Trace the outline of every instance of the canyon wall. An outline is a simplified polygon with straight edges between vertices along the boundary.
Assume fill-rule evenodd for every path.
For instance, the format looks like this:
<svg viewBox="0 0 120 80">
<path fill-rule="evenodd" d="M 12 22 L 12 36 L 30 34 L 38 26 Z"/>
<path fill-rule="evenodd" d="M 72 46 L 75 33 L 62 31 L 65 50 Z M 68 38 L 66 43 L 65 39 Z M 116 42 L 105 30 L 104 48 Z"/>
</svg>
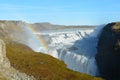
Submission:
<svg viewBox="0 0 120 80">
<path fill-rule="evenodd" d="M 97 48 L 98 52 L 97 56 L 96 54 L 96 59 L 99 71 L 102 77 L 106 79 L 107 80 L 120 80 L 120 25 L 119 21 L 118 23 L 113 22 L 115 23 L 110 23 L 105 26 L 102 31 L 99 39 Z"/>
</svg>

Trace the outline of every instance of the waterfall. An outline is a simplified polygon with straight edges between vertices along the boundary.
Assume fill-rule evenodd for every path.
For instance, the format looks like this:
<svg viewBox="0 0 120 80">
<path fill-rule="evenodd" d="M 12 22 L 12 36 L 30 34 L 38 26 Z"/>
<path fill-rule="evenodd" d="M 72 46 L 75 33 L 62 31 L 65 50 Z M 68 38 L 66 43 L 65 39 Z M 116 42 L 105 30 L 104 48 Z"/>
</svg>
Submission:
<svg viewBox="0 0 120 80">
<path fill-rule="evenodd" d="M 49 55 L 50 55 L 65 62 L 65 63 L 67 66 L 69 68 L 73 70 L 88 74 L 95 76 L 97 76 L 99 74 L 96 63 L 95 56 L 97 52 L 97 44 L 100 32 L 104 25 L 100 26 L 96 27 L 98 28 L 92 29 L 81 29 L 69 32 L 65 31 L 67 32 L 57 32 L 59 33 L 55 32 L 56 33 L 52 32 L 51 33 L 42 35 L 44 38 L 47 34 L 48 41 L 45 42 L 48 44 L 49 51 Z"/>
</svg>

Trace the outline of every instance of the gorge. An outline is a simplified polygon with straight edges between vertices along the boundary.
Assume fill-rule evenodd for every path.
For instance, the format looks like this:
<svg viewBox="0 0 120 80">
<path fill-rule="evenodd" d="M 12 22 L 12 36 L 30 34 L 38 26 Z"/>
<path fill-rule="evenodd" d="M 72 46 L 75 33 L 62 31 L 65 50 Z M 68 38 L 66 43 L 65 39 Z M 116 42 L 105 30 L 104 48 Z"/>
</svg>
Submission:
<svg viewBox="0 0 120 80">
<path fill-rule="evenodd" d="M 95 27 L 96 26 L 89 26 L 85 27 L 77 26 L 70 26 L 68 30 L 68 26 L 54 25 L 48 23 L 30 24 L 25 22 L 19 21 L 1 21 L 0 24 L 0 38 L 4 40 L 7 43 L 9 43 L 9 41 L 13 41 L 15 42 L 24 44 L 28 46 L 32 49 L 37 52 L 41 52 L 49 55 L 64 62 L 67 66 L 67 68 L 83 73 L 88 74 L 94 76 L 100 76 L 108 80 L 115 80 L 119 79 L 119 74 L 120 76 L 119 69 L 119 49 L 119 39 L 120 41 L 119 33 L 120 35 L 119 30 L 120 26 L 118 22 L 114 23 L 106 24 Z M 46 28 L 47 26 L 51 26 L 47 29 Z M 114 65 L 109 68 L 107 68 L 111 65 Z M 111 42 L 108 40 L 111 39 Z M 43 27 L 46 26 L 45 28 Z M 114 60 L 111 59 L 113 58 Z M 114 74 L 116 75 L 111 75 Z"/>
</svg>

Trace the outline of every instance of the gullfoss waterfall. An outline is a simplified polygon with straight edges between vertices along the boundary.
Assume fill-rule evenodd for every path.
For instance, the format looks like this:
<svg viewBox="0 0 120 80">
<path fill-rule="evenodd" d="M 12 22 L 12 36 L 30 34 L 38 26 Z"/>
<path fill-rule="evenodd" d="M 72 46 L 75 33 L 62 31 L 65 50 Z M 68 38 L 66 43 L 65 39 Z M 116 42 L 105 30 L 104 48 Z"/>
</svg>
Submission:
<svg viewBox="0 0 120 80">
<path fill-rule="evenodd" d="M 37 45 L 37 49 L 32 48 L 37 51 L 39 52 L 43 52 L 42 50 L 46 50 L 47 51 L 43 51 L 46 53 L 46 52 L 50 55 L 60 60 L 64 61 L 68 68 L 72 69 L 73 70 L 88 74 L 95 76 L 97 76 L 99 74 L 97 68 L 95 57 L 95 56 L 97 52 L 97 44 L 100 32 L 104 25 L 103 25 L 94 29 L 92 28 L 88 28 L 82 29 L 84 28 L 74 29 L 75 30 L 72 29 L 60 31 L 61 30 L 56 31 L 52 30 L 47 32 L 36 32 L 30 28 L 29 28 L 32 32 L 33 35 L 34 33 L 34 37 L 38 37 L 35 39 L 41 39 L 44 41 L 38 41 L 39 44 L 43 44 L 43 42 L 46 46 Z M 35 43 L 33 42 L 29 42 L 33 44 Z M 38 51 L 38 48 L 42 48 L 40 49 Z"/>
</svg>

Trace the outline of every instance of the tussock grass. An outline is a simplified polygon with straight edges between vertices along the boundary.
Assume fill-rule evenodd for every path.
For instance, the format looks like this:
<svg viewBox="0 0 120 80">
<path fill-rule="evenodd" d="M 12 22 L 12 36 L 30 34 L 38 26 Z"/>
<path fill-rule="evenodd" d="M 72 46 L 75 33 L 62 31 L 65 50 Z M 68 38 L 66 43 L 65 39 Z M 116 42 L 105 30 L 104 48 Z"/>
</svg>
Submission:
<svg viewBox="0 0 120 80">
<path fill-rule="evenodd" d="M 63 62 L 56 59 L 46 54 L 37 53 L 32 51 L 31 49 L 26 46 L 22 44 L 14 43 L 8 43 L 10 44 L 6 44 L 7 53 L 7 57 L 8 57 L 10 61 L 12 66 L 18 70 L 22 72 L 29 74 L 27 75 L 31 75 L 33 76 L 38 80 L 101 80 L 103 79 L 93 77 L 89 75 L 85 74 L 82 74 L 78 72 L 74 71 L 71 70 L 66 68 L 66 66 Z"/>
</svg>

